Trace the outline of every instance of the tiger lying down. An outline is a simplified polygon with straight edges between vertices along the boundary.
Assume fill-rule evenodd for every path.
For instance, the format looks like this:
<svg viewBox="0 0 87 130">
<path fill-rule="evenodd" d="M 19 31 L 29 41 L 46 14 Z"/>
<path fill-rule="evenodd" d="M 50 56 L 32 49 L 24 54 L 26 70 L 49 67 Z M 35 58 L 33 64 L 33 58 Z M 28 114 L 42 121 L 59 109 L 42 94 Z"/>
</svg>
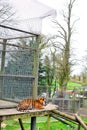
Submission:
<svg viewBox="0 0 87 130">
<path fill-rule="evenodd" d="M 17 110 L 20 111 L 28 110 L 35 109 L 44 109 L 44 106 L 46 106 L 46 102 L 44 98 L 42 97 L 38 97 L 40 98 L 33 100 L 35 99 L 28 99 L 28 98 L 23 100 L 20 102 L 19 103 L 17 106 Z"/>
</svg>

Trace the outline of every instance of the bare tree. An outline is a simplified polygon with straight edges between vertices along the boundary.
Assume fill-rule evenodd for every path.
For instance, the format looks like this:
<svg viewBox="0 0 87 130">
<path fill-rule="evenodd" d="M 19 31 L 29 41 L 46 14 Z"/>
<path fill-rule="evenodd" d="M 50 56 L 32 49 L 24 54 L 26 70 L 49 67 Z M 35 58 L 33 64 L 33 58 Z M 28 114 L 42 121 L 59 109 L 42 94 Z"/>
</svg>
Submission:
<svg viewBox="0 0 87 130">
<path fill-rule="evenodd" d="M 13 24 L 17 24 L 16 20 L 13 20 L 16 18 L 16 14 L 15 16 L 16 12 L 13 7 L 10 3 L 9 1 L 5 0 L 0 0 L 0 24 L 3 25 L 8 25 L 13 26 Z M 6 37 L 8 35 L 8 31 L 10 35 L 12 32 L 13 31 L 8 29 L 2 28 L 0 25 L 0 33 L 1 37 Z"/>
<path fill-rule="evenodd" d="M 60 72 L 59 70 L 59 83 L 62 88 L 64 87 L 62 86 L 64 86 L 66 90 L 67 83 L 68 83 L 71 70 L 71 68 L 73 64 L 74 63 L 70 61 L 71 57 L 71 48 L 72 36 L 74 33 L 75 26 L 74 28 L 74 26 L 77 20 L 78 19 L 73 20 L 72 17 L 72 13 L 74 5 L 76 1 L 77 0 L 69 0 L 66 7 L 66 10 L 62 10 L 63 23 L 62 21 L 61 23 L 57 20 L 53 21 L 56 25 L 56 26 L 58 29 L 58 33 L 55 38 L 57 39 L 56 43 L 53 43 L 53 44 L 56 49 L 57 47 L 60 52 L 60 57 L 58 58 L 57 59 L 58 64 Z"/>
<path fill-rule="evenodd" d="M 13 19 L 15 12 L 14 10 L 13 12 L 13 7 L 9 4 L 7 0 L 0 0 L 0 24 L 7 25 L 7 24 L 12 25 L 13 23 Z M 2 68 L 5 61 L 4 62 L 5 58 L 4 60 L 5 56 L 6 45 L 4 43 L 0 48 L 3 48 L 2 54 L 2 58 L 1 63 L 2 61 L 2 67 L 0 68 Z M 8 34 L 8 30 L 4 29 L 5 28 L 0 27 L 0 35 L 1 37 L 0 38 L 7 35 Z M 5 43 L 6 43 L 6 41 L 2 41 Z"/>
<path fill-rule="evenodd" d="M 13 17 L 15 13 L 15 11 L 13 11 L 13 7 L 9 4 L 7 0 L 0 0 L 0 24 L 5 24 L 5 25 L 9 23 L 13 20 Z"/>
</svg>

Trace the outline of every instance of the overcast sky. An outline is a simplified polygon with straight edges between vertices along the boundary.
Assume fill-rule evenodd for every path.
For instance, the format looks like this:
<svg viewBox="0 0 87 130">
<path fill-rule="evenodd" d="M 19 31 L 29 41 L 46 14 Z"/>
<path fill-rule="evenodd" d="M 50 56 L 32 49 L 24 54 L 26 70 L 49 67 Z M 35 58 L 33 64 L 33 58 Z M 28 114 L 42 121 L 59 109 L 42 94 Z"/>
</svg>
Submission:
<svg viewBox="0 0 87 130">
<path fill-rule="evenodd" d="M 86 37 L 87 33 L 86 30 L 87 30 L 86 28 L 87 24 L 86 11 L 87 13 L 86 9 L 87 11 L 87 1 L 85 0 L 86 1 L 79 0 L 75 0 L 77 1 L 74 11 L 75 16 L 80 18 L 80 20 L 79 20 L 76 28 L 77 32 L 77 34 L 74 39 L 76 41 L 75 44 L 76 51 L 75 49 L 78 59 L 80 59 L 85 53 L 86 55 L 85 50 L 87 50 L 87 37 L 86 39 L 87 35 Z M 58 16 L 59 14 L 59 10 L 61 10 L 62 9 L 64 4 L 66 0 L 38 0 L 41 2 L 57 10 Z M 27 5 L 29 0 L 9 0 L 13 2 L 16 7 L 17 10 L 22 12 L 19 14 L 22 15 L 20 14 L 25 15 L 26 15 L 25 10 L 27 9 L 25 9 Z M 44 28 L 44 34 L 45 32 L 49 33 L 51 32 L 49 28 L 49 26 L 47 30 L 47 25 L 45 25 Z M 78 69 L 82 67 L 81 66 L 78 66 L 76 69 L 76 73 L 81 69 Z M 31 0 L 33 1 L 35 0 Z"/>
</svg>

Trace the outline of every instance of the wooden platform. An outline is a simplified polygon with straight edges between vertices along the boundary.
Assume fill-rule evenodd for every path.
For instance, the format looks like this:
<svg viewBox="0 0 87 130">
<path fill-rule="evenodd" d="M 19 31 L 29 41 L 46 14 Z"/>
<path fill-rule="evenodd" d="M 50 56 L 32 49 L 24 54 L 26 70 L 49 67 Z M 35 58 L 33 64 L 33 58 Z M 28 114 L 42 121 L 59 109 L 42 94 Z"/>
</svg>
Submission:
<svg viewBox="0 0 87 130">
<path fill-rule="evenodd" d="M 52 110 L 53 110 L 57 109 L 56 105 L 50 104 L 49 104 L 46 106 L 44 106 L 44 109 L 39 110 L 41 109 L 35 109 L 24 111 L 17 111 L 16 109 L 17 103 L 5 101 L 4 100 L 0 100 L 0 130 L 1 130 L 1 123 L 5 120 L 18 118 L 21 128 L 21 130 L 24 130 L 22 122 L 22 120 L 20 119 L 28 117 L 29 118 L 31 118 L 31 130 L 36 130 L 35 123 L 36 125 L 36 117 L 39 116 L 46 116 L 44 115 L 48 116 L 47 115 L 49 116 Z"/>
<path fill-rule="evenodd" d="M 15 108 L 17 105 L 17 103 L 5 100 L 0 100 L 0 109 L 13 108 Z"/>
<path fill-rule="evenodd" d="M 37 109 L 29 110 L 22 112 L 24 111 L 17 111 L 16 109 L 16 105 L 18 105 L 10 102 L 9 103 L 10 107 L 12 107 L 14 104 L 14 108 L 7 108 L 6 109 L 4 108 L 0 109 L 0 130 L 1 130 L 1 125 L 2 121 L 10 119 L 16 119 L 18 118 L 21 129 L 22 130 L 24 130 L 23 124 L 21 119 L 27 117 L 27 118 L 31 118 L 31 130 L 36 130 L 36 117 L 41 116 L 48 116 L 47 123 L 47 129 L 45 130 L 50 130 L 50 124 L 49 126 L 50 122 L 50 116 L 56 119 L 60 120 L 64 122 L 65 119 L 69 121 L 69 120 L 75 122 L 76 122 L 76 123 L 78 126 L 78 130 L 79 130 L 79 123 L 83 128 L 87 129 L 87 123 L 82 121 L 80 117 L 76 114 L 72 115 L 69 115 L 60 111 L 56 110 L 58 109 L 56 105 L 50 104 L 48 104 L 48 105 L 44 107 L 44 109 L 39 110 Z M 0 106 L 3 105 L 1 106 L 6 105 L 7 107 L 7 104 L 3 104 L 4 103 L 6 102 L 4 101 L 3 100 L 1 105 L 0 103 Z M 62 117 L 64 120 L 61 120 Z"/>
<path fill-rule="evenodd" d="M 17 103 L 10 102 L 6 101 L 0 100 L 0 119 L 1 121 L 11 118 L 20 118 L 29 117 L 40 116 L 49 115 L 49 113 L 53 110 L 57 109 L 56 105 L 50 104 L 49 104 L 46 106 L 44 106 L 44 109 L 39 110 L 37 109 L 29 110 L 22 112 L 24 111 L 17 111 L 16 109 Z"/>
</svg>

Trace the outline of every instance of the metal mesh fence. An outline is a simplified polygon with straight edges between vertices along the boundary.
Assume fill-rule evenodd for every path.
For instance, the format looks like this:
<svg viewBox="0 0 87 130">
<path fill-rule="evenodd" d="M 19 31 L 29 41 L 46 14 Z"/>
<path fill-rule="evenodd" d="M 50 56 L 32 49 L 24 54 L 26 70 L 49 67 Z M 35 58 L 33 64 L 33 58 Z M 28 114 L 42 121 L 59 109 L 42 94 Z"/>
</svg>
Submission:
<svg viewBox="0 0 87 130">
<path fill-rule="evenodd" d="M 7 65 L 5 67 L 5 73 L 8 74 L 9 72 L 9 74 L 24 75 L 32 75 L 33 73 L 33 60 L 34 60 L 33 58 L 34 52 L 29 50 L 24 49 L 26 50 L 15 50 L 9 53 L 7 51 L 7 60 L 8 58 Z"/>
<path fill-rule="evenodd" d="M 33 79 L 28 77 L 21 77 L 13 76 L 15 77 L 10 76 L 12 77 L 6 76 L 8 77 L 3 77 L 3 83 L 2 94 L 2 98 L 5 99 L 17 101 L 17 100 L 29 97 L 32 97 L 32 89 Z"/>
<path fill-rule="evenodd" d="M 12 48 L 8 47 L 5 48 L 7 49 L 3 51 L 2 46 L 0 46 L 0 61 L 3 62 L 4 60 L 3 73 L 1 69 L 0 80 L 0 95 L 1 99 L 5 99 L 14 101 L 18 101 L 24 98 L 31 97 L 32 97 L 32 93 L 34 77 L 33 75 L 34 61 L 34 52 L 36 52 L 32 49 L 17 48 L 13 47 Z M 4 54 L 4 58 L 2 55 L 3 52 L 5 52 Z M 1 66 L 2 62 L 0 65 Z"/>
</svg>

